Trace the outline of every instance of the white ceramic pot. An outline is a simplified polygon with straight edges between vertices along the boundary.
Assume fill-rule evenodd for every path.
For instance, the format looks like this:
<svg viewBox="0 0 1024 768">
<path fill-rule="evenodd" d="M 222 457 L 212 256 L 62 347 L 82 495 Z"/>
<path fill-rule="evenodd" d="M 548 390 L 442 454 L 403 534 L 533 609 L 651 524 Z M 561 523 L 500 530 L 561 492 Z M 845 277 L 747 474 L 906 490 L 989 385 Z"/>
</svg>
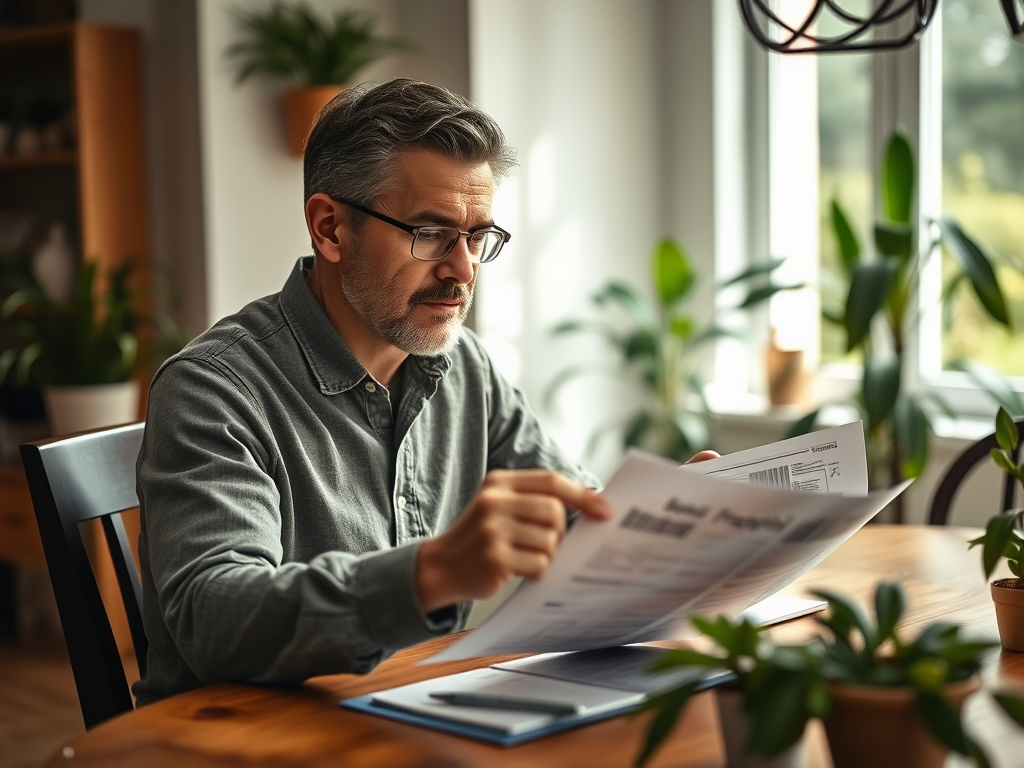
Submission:
<svg viewBox="0 0 1024 768">
<path fill-rule="evenodd" d="M 49 427 L 52 435 L 56 436 L 138 421 L 140 389 L 137 380 L 119 383 L 81 386 L 47 387 L 43 393 Z"/>
<path fill-rule="evenodd" d="M 742 697 L 740 693 L 726 688 L 717 688 L 715 695 L 728 768 L 798 768 L 804 764 L 804 737 L 784 752 L 774 757 L 759 757 L 745 755 L 745 749 L 750 733 L 750 725 L 749 716 L 742 709 Z"/>
</svg>

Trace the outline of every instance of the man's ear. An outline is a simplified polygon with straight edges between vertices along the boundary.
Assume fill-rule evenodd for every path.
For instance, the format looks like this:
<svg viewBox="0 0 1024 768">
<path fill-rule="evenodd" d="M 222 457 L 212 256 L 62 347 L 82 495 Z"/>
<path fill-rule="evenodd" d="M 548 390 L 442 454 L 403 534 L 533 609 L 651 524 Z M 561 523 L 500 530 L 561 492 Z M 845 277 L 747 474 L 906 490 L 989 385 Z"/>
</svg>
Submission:
<svg viewBox="0 0 1024 768">
<path fill-rule="evenodd" d="M 314 248 L 329 261 L 335 263 L 339 262 L 348 249 L 350 223 L 347 215 L 341 213 L 341 207 L 325 194 L 317 193 L 308 199 L 305 205 L 305 218 Z"/>
</svg>

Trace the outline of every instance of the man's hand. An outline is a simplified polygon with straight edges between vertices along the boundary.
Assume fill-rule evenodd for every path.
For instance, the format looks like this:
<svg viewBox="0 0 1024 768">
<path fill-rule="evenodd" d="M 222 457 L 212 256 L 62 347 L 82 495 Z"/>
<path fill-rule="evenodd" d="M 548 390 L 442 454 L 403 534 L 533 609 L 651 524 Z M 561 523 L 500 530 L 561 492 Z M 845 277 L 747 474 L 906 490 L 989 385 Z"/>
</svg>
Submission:
<svg viewBox="0 0 1024 768">
<path fill-rule="evenodd" d="M 686 462 L 684 463 L 688 464 L 700 462 L 717 458 L 721 455 L 712 450 L 705 450 L 699 452 Z"/>
<path fill-rule="evenodd" d="M 426 613 L 466 600 L 487 598 L 495 594 L 516 575 L 539 579 L 545 574 L 564 534 L 566 525 L 566 505 L 596 520 L 607 520 L 613 513 L 607 501 L 599 494 L 555 472 L 544 470 L 496 470 L 488 473 L 480 489 L 450 530 L 438 537 L 424 541 L 419 550 L 416 570 L 417 594 L 421 608 Z"/>
</svg>

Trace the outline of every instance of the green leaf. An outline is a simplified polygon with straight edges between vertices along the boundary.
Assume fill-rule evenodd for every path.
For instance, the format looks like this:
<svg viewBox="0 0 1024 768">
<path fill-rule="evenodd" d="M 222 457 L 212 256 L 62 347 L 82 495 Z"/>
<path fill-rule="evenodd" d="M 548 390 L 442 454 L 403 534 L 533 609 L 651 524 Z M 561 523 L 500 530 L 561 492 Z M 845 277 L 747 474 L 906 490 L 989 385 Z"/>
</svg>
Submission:
<svg viewBox="0 0 1024 768">
<path fill-rule="evenodd" d="M 947 251 L 967 275 L 981 305 L 992 319 L 1010 328 L 1011 323 L 1003 293 L 991 262 L 974 240 L 967 236 L 956 222 L 950 218 L 944 216 L 939 222 L 943 243 Z"/>
<path fill-rule="evenodd" d="M 700 684 L 699 680 L 684 685 L 668 694 L 660 696 L 653 700 L 650 707 L 658 710 L 645 736 L 643 745 L 634 765 L 639 768 L 645 764 L 664 740 L 670 734 L 683 710 Z"/>
<path fill-rule="evenodd" d="M 654 422 L 652 415 L 648 411 L 643 411 L 631 420 L 627 426 L 623 439 L 623 443 L 625 447 L 631 447 L 640 445 L 645 435 L 651 428 Z"/>
<path fill-rule="evenodd" d="M 822 590 L 811 593 L 816 597 L 829 603 L 829 614 L 826 618 L 816 617 L 816 621 L 831 630 L 836 637 L 849 638 L 852 630 L 858 631 L 870 647 L 878 647 L 874 640 L 876 632 L 860 608 L 848 598 L 829 591 Z"/>
<path fill-rule="evenodd" d="M 780 753 L 798 741 L 805 729 L 809 717 L 805 707 L 807 676 L 793 674 L 786 671 L 777 671 L 765 685 L 765 691 L 770 691 L 770 695 L 758 697 L 754 702 L 750 714 L 750 736 L 745 750 L 746 754 L 770 756 Z"/>
<path fill-rule="evenodd" d="M 903 224 L 910 224 L 913 204 L 915 177 L 915 167 L 913 153 L 909 141 L 903 133 L 897 131 L 891 136 L 885 152 L 882 169 L 882 203 L 885 216 L 891 221 Z"/>
<path fill-rule="evenodd" d="M 861 246 L 845 214 L 837 201 L 834 198 L 831 202 L 831 213 L 832 227 L 836 240 L 841 264 L 846 275 L 851 277 L 860 262 Z"/>
<path fill-rule="evenodd" d="M 913 255 L 913 231 L 909 226 L 878 223 L 874 230 L 876 248 L 880 254 L 899 258 L 904 263 Z"/>
<path fill-rule="evenodd" d="M 869 430 L 873 429 L 890 417 L 896 404 L 900 389 L 901 367 L 899 358 L 895 357 L 880 361 L 872 357 L 866 357 L 863 366 L 863 393 Z"/>
<path fill-rule="evenodd" d="M 894 412 L 893 422 L 895 442 L 900 451 L 901 474 L 904 479 L 920 477 L 923 473 L 928 457 L 931 432 L 931 421 L 914 397 L 907 395 L 898 398 Z"/>
<path fill-rule="evenodd" d="M 999 468 L 1012 476 L 1016 476 L 1016 466 L 1003 452 L 996 448 L 992 448 L 990 451 L 990 457 Z"/>
<path fill-rule="evenodd" d="M 746 281 L 758 276 L 768 274 L 773 271 L 784 263 L 785 257 L 781 258 L 775 258 L 763 263 L 755 264 L 751 266 L 737 275 L 722 282 L 719 287 L 724 288 Z"/>
<path fill-rule="evenodd" d="M 736 307 L 739 309 L 746 309 L 764 302 L 772 296 L 779 292 L 802 289 L 806 286 L 800 282 L 795 284 L 780 285 L 772 284 L 751 289 L 741 303 Z"/>
<path fill-rule="evenodd" d="M 668 308 L 681 298 L 693 287 L 694 275 L 690 262 L 682 248 L 672 240 L 666 239 L 657 245 L 652 255 L 652 275 L 657 293 L 663 307 Z"/>
<path fill-rule="evenodd" d="M 587 332 L 596 334 L 616 345 L 622 342 L 617 328 L 606 322 L 591 320 L 568 320 L 556 324 L 549 332 L 552 336 L 556 336 L 574 333 Z"/>
<path fill-rule="evenodd" d="M 650 665 L 651 672 L 657 672 L 684 667 L 696 667 L 708 669 L 718 669 L 725 668 L 728 660 L 708 654 L 699 652 L 689 648 L 680 648 L 673 650 Z"/>
<path fill-rule="evenodd" d="M 722 615 L 712 619 L 698 615 L 691 618 L 691 622 L 701 633 L 706 635 L 727 651 L 735 648 L 736 629 L 735 625 Z"/>
<path fill-rule="evenodd" d="M 879 643 L 894 636 L 895 629 L 905 609 L 905 598 L 899 582 L 893 581 L 884 581 L 877 586 L 875 594 L 875 608 Z"/>
<path fill-rule="evenodd" d="M 675 415 L 674 423 L 680 435 L 682 453 L 675 456 L 684 460 L 694 453 L 705 449 L 710 443 L 706 424 L 703 418 L 694 413 L 682 412 Z"/>
<path fill-rule="evenodd" d="M 593 300 L 598 306 L 605 306 L 609 304 L 616 304 L 628 314 L 639 326 L 655 328 L 654 314 L 650 306 L 635 289 L 626 284 L 613 281 L 604 286 L 598 293 L 594 295 Z"/>
<path fill-rule="evenodd" d="M 626 360 L 630 361 L 646 357 L 653 358 L 658 355 L 659 343 L 657 335 L 649 329 L 641 328 L 628 336 L 625 341 L 623 352 Z"/>
<path fill-rule="evenodd" d="M 814 426 L 821 410 L 820 408 L 812 411 L 795 422 L 788 432 L 787 437 L 795 437 L 807 434 L 814 430 Z"/>
<path fill-rule="evenodd" d="M 863 342 L 869 333 L 871 321 L 882 306 L 888 294 L 898 268 L 892 260 L 886 259 L 869 264 L 862 264 L 856 268 L 852 277 L 845 310 L 845 320 L 847 335 L 847 352 L 851 351 Z"/>
<path fill-rule="evenodd" d="M 984 539 L 982 558 L 985 577 L 990 578 L 1005 550 L 1007 545 L 1013 538 L 1013 528 L 1020 513 L 1016 510 L 1007 510 L 999 515 L 992 517 L 987 524 Z"/>
<path fill-rule="evenodd" d="M 1024 728 L 1024 698 L 1017 695 L 1001 692 L 992 692 L 993 697 L 1006 714 L 1020 726 Z"/>
<path fill-rule="evenodd" d="M 1012 454 L 1016 450 L 1018 443 L 1018 430 L 1013 418 L 1005 408 L 1000 407 L 997 412 L 995 423 L 996 426 L 995 431 L 998 445 L 1005 451 Z"/>
<path fill-rule="evenodd" d="M 922 719 L 930 734 L 941 744 L 947 748 L 959 754 L 967 755 L 969 748 L 959 716 L 954 707 L 943 697 L 934 693 L 919 692 L 915 700 L 916 707 Z"/>
<path fill-rule="evenodd" d="M 987 367 L 969 360 L 958 359 L 951 362 L 948 367 L 952 370 L 957 370 L 967 374 L 975 384 L 983 390 L 1014 417 L 1024 416 L 1024 405 L 1009 380 Z"/>
<path fill-rule="evenodd" d="M 686 341 L 693 334 L 694 328 L 694 320 L 690 317 L 673 317 L 669 324 L 670 333 L 681 340 Z"/>
</svg>

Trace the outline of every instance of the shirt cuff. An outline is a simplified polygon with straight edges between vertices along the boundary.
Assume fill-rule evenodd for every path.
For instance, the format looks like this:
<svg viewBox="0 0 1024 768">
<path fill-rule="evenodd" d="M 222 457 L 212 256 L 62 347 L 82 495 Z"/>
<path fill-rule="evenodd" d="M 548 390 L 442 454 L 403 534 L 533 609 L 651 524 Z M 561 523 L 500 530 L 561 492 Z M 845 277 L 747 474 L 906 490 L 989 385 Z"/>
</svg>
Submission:
<svg viewBox="0 0 1024 768">
<path fill-rule="evenodd" d="M 421 609 L 416 594 L 416 561 L 421 541 L 415 541 L 408 544 L 376 553 L 363 559 L 360 570 L 363 622 L 384 649 L 393 652 L 448 633 L 455 629 L 460 618 L 460 611 L 454 608 L 444 608 L 425 616 Z"/>
</svg>

